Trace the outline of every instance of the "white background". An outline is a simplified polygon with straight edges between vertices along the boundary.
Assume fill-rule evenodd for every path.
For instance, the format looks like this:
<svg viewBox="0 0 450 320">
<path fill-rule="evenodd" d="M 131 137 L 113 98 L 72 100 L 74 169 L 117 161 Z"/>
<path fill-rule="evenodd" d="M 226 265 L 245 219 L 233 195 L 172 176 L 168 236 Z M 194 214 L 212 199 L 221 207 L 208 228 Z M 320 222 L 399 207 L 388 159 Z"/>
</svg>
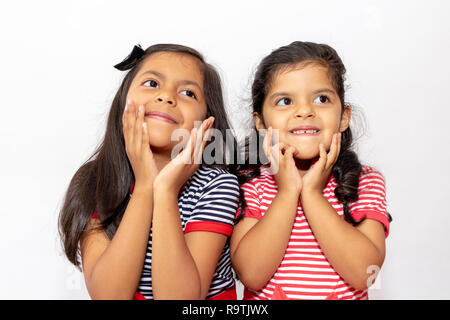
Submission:
<svg viewBox="0 0 450 320">
<path fill-rule="evenodd" d="M 248 100 L 252 74 L 258 62 L 273 49 L 296 40 L 311 41 L 330 44 L 339 52 L 348 70 L 348 101 L 356 105 L 364 116 L 366 129 L 357 146 L 363 162 L 380 170 L 386 178 L 388 207 L 394 219 L 387 242 L 387 256 L 380 276 L 370 293 L 372 299 L 450 299 L 450 211 L 445 188 L 450 176 L 449 130 L 450 20 L 450 1 L 222 1 L 107 1 L 25 1 L 3 2 L 0 6 L 0 90 L 1 94 L 0 157 L 0 299 L 89 299 L 82 276 L 63 256 L 57 233 L 57 218 L 64 193 L 73 174 L 93 151 L 103 134 L 107 111 L 124 74 L 111 67 L 126 56 L 137 42 L 145 48 L 156 43 L 178 43 L 194 47 L 219 69 L 223 78 L 227 105 L 235 128 L 246 128 L 249 119 Z"/>
</svg>

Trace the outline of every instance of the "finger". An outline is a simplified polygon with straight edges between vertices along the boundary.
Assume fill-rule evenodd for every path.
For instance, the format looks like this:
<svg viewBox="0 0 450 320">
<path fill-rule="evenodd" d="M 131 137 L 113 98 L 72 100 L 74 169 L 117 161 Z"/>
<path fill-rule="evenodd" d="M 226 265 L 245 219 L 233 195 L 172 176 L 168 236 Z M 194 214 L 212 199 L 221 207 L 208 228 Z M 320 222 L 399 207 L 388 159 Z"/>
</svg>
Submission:
<svg viewBox="0 0 450 320">
<path fill-rule="evenodd" d="M 191 164 L 192 162 L 193 138 L 194 140 L 195 133 L 197 129 L 195 127 L 191 129 L 187 142 L 185 142 L 185 137 L 183 137 L 183 143 L 184 145 L 182 149 L 172 160 L 176 162 L 176 163 Z"/>
<path fill-rule="evenodd" d="M 325 170 L 325 169 L 327 162 L 328 157 L 325 146 L 323 144 L 319 144 L 319 158 L 317 161 L 313 166 L 316 167 L 322 171 Z"/>
<path fill-rule="evenodd" d="M 193 163 L 198 165 L 201 161 L 201 150 L 203 134 L 205 130 L 205 127 L 208 122 L 209 121 L 205 120 L 200 127 L 196 132 L 194 139 L 193 152 Z"/>
<path fill-rule="evenodd" d="M 274 145 L 270 148 L 270 151 L 272 159 L 274 159 L 275 162 L 278 163 L 280 162 L 280 159 L 282 159 L 283 155 L 281 152 L 281 143 L 278 143 Z"/>
<path fill-rule="evenodd" d="M 123 131 L 126 148 L 129 149 L 132 144 L 133 140 L 133 127 L 132 114 L 135 107 L 134 103 L 132 100 L 128 100 L 124 111 L 122 120 L 123 124 Z"/>
<path fill-rule="evenodd" d="M 285 155 L 285 153 L 289 147 L 291 147 L 290 145 L 280 142 L 279 144 L 279 148 L 282 155 Z"/>
<path fill-rule="evenodd" d="M 153 160 L 153 155 L 152 151 L 150 147 L 149 140 L 149 134 L 148 127 L 146 123 L 147 122 L 143 122 L 142 127 L 142 150 L 148 154 L 149 156 L 149 160 Z"/>
<path fill-rule="evenodd" d="M 292 160 L 293 162 L 293 156 L 296 151 L 296 149 L 295 148 L 291 146 L 287 146 L 284 153 L 284 158 L 289 161 Z"/>
<path fill-rule="evenodd" d="M 122 114 L 122 125 L 124 136 L 127 131 L 127 121 L 128 109 L 130 102 L 129 100 L 128 100 L 125 105 L 124 110 Z"/>
<path fill-rule="evenodd" d="M 145 151 L 145 147 L 149 147 L 149 139 L 148 128 L 146 122 L 143 122 L 142 125 L 142 145 L 144 148 Z"/>
<path fill-rule="evenodd" d="M 201 125 L 199 129 L 197 130 L 194 141 L 194 145 L 193 158 L 194 164 L 198 164 L 201 162 L 201 158 L 203 149 L 202 150 L 203 143 L 203 139 L 206 131 L 210 126 L 211 118 L 213 117 L 209 117 L 209 118 L 204 120 Z"/>
<path fill-rule="evenodd" d="M 195 141 L 198 129 L 194 127 L 191 131 L 189 139 L 185 149 L 182 153 L 184 158 L 185 163 L 189 163 L 189 164 L 193 162 L 193 154 L 195 146 Z"/>
<path fill-rule="evenodd" d="M 266 132 L 263 143 L 263 147 L 265 154 L 269 161 L 271 161 L 271 147 L 272 133 L 272 129 L 270 126 Z"/>
<path fill-rule="evenodd" d="M 213 120 L 214 122 L 214 118 L 213 117 L 209 117 L 209 118 L 204 120 L 202 123 L 200 130 L 199 129 L 197 140 L 198 144 L 196 146 L 198 151 L 202 147 L 204 139 L 205 138 L 207 134 L 207 130 L 211 127 L 212 123 Z"/>
<path fill-rule="evenodd" d="M 205 132 L 203 136 L 203 140 L 201 148 L 202 152 L 202 154 L 204 150 L 206 145 L 211 138 L 212 134 L 212 130 L 211 130 L 213 126 L 214 120 L 215 120 L 214 117 L 210 117 L 208 120 L 209 122 L 207 127 L 206 128 Z"/>
<path fill-rule="evenodd" d="M 136 120 L 135 121 L 136 106 L 134 102 L 135 101 L 131 101 L 127 109 L 127 128 L 128 142 L 131 144 L 129 145 L 133 144 L 134 140 L 134 128 Z"/>
<path fill-rule="evenodd" d="M 279 143 L 278 143 L 269 148 L 270 154 L 270 167 L 273 173 L 274 174 L 276 174 L 278 172 L 280 165 L 280 163 L 282 156 Z"/>
<path fill-rule="evenodd" d="M 148 128 L 146 122 L 143 122 L 142 125 L 142 143 L 141 150 L 148 153 L 152 156 L 153 156 L 150 146 L 149 141 L 149 137 Z"/>
<path fill-rule="evenodd" d="M 333 135 L 332 144 L 331 142 L 330 150 L 328 153 L 326 167 L 328 169 L 332 167 L 336 161 L 337 160 L 340 148 L 339 147 L 339 133 L 338 135 L 337 133 Z"/>
<path fill-rule="evenodd" d="M 143 107 L 141 104 L 138 108 L 137 116 L 134 129 L 134 141 L 136 141 L 136 147 L 140 148 L 142 144 L 142 135 L 144 119 L 144 114 Z"/>
</svg>

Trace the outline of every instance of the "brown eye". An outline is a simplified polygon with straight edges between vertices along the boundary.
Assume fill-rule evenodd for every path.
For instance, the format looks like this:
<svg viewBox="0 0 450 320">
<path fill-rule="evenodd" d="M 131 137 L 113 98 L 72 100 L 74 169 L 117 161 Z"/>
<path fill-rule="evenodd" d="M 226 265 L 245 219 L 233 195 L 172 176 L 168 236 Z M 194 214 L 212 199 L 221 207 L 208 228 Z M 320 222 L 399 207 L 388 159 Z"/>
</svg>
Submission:
<svg viewBox="0 0 450 320">
<path fill-rule="evenodd" d="M 329 101 L 328 97 L 324 95 L 321 95 L 316 98 L 314 100 L 315 103 L 324 103 L 329 102 Z"/>
<path fill-rule="evenodd" d="M 159 86 L 157 82 L 153 80 L 149 80 L 145 82 L 144 81 L 144 86 L 157 88 Z"/>
<path fill-rule="evenodd" d="M 185 90 L 181 91 L 181 93 L 189 97 L 196 99 L 196 97 L 195 93 L 189 90 Z"/>
<path fill-rule="evenodd" d="M 283 98 L 279 100 L 278 100 L 276 104 L 277 105 L 284 106 L 292 104 L 292 100 L 288 98 Z"/>
</svg>

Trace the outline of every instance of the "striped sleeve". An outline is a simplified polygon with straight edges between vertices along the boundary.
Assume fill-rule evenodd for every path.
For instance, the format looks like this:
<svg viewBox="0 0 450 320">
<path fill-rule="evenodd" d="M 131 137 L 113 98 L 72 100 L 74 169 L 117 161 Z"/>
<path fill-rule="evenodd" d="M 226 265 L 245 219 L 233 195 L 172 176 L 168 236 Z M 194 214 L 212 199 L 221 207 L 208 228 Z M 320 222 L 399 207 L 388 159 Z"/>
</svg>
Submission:
<svg viewBox="0 0 450 320">
<path fill-rule="evenodd" d="M 384 177 L 379 172 L 374 169 L 366 167 L 368 168 L 363 168 L 363 172 L 360 178 L 358 193 L 358 200 L 349 204 L 349 211 L 353 218 L 357 221 L 361 220 L 363 218 L 379 221 L 384 226 L 385 232 L 385 237 L 387 237 L 389 233 L 389 223 L 387 209 L 385 187 Z"/>
<path fill-rule="evenodd" d="M 237 209 L 239 196 L 239 187 L 237 177 L 229 173 L 221 172 L 205 185 L 189 219 L 186 224 L 185 233 L 196 231 L 206 231 L 219 233 L 230 236 L 232 232 L 234 224 L 234 216 Z"/>
<path fill-rule="evenodd" d="M 243 192 L 246 204 L 244 211 L 243 217 L 254 218 L 260 220 L 262 216 L 260 208 L 261 208 L 261 204 L 259 199 L 257 190 L 251 181 L 242 185 L 241 188 Z M 236 213 L 236 217 L 238 217 L 241 211 L 241 205 Z"/>
</svg>

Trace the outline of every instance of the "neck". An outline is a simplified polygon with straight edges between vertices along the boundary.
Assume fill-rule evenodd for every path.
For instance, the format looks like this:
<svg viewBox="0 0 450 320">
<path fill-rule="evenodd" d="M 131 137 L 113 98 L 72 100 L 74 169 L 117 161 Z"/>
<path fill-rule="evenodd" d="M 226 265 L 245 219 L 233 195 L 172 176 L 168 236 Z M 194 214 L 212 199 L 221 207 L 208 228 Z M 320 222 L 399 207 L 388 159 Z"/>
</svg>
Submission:
<svg viewBox="0 0 450 320">
<path fill-rule="evenodd" d="M 161 171 L 171 160 L 171 152 L 167 153 L 168 152 L 160 152 L 154 148 L 152 148 L 153 157 L 158 171 Z"/>
<path fill-rule="evenodd" d="M 313 158 L 315 159 L 302 160 L 298 159 L 294 159 L 295 161 L 296 166 L 301 177 L 303 177 L 310 168 L 318 159 L 319 158 Z"/>
</svg>

